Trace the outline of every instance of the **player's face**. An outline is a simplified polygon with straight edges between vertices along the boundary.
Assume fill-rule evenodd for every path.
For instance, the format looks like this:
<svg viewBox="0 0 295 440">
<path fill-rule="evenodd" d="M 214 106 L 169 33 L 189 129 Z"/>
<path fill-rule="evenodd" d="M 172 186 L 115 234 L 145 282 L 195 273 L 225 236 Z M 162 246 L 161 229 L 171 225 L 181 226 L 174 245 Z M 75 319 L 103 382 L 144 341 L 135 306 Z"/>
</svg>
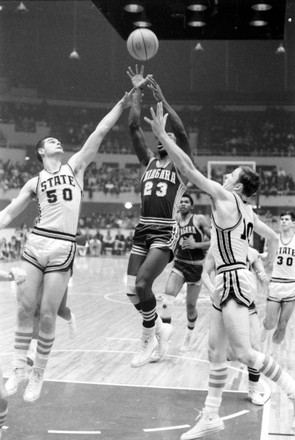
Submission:
<svg viewBox="0 0 295 440">
<path fill-rule="evenodd" d="M 61 143 L 58 139 L 50 137 L 51 138 L 47 138 L 44 143 L 44 147 L 45 153 L 47 153 L 50 155 L 58 153 L 63 154 L 64 152 Z"/>
<path fill-rule="evenodd" d="M 295 223 L 292 220 L 290 215 L 287 215 L 280 217 L 280 226 L 282 230 L 283 231 L 287 231 L 294 227 Z"/>
<path fill-rule="evenodd" d="M 192 210 L 192 206 L 190 200 L 188 198 L 184 197 L 180 200 L 179 210 L 182 214 L 186 214 L 190 212 Z"/>
<path fill-rule="evenodd" d="M 162 157 L 166 155 L 167 155 L 167 153 L 161 142 L 158 142 L 157 149 L 158 152 L 161 158 Z M 175 141 L 176 141 L 175 135 L 172 133 L 168 133 L 168 136 Z"/>
<path fill-rule="evenodd" d="M 228 190 L 231 191 L 233 190 L 239 180 L 241 170 L 240 168 L 236 168 L 233 172 L 226 175 L 225 176 L 224 180 L 223 187 Z"/>
</svg>

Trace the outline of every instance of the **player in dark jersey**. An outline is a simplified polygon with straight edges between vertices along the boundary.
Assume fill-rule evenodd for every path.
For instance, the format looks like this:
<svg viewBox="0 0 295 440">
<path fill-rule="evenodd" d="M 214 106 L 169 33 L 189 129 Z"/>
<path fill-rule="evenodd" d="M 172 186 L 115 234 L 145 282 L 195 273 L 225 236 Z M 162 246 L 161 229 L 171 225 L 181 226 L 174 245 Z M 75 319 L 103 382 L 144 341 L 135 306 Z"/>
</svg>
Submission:
<svg viewBox="0 0 295 440">
<path fill-rule="evenodd" d="M 172 269 L 167 281 L 165 292 L 161 308 L 161 315 L 163 322 L 171 322 L 172 316 L 172 308 L 175 298 L 178 294 L 185 283 L 187 284 L 186 302 L 187 322 L 187 329 L 181 351 L 189 351 L 192 347 L 193 337 L 193 333 L 198 315 L 196 307 L 197 300 L 201 289 L 201 277 L 205 255 L 205 251 L 210 247 L 210 224 L 204 215 L 196 214 L 192 214 L 194 203 L 190 194 L 186 193 L 181 198 L 179 208 L 180 216 L 178 220 L 179 228 L 179 240 L 176 250 Z"/>
<path fill-rule="evenodd" d="M 127 273 L 127 294 L 131 302 L 142 316 L 143 322 L 141 343 L 138 351 L 132 360 L 131 366 L 138 367 L 150 361 L 151 356 L 155 351 L 159 359 L 163 357 L 173 327 L 169 324 L 164 324 L 156 312 L 156 299 L 152 289 L 153 283 L 173 257 L 173 252 L 177 241 L 178 229 L 175 217 L 180 199 L 186 188 L 185 183 L 174 164 L 159 141 L 157 149 L 157 156 L 149 149 L 143 132 L 140 125 L 141 103 L 144 88 L 147 84 L 157 101 L 161 101 L 167 110 L 172 131 L 169 135 L 176 140 L 186 154 L 191 154 L 187 135 L 181 120 L 165 99 L 159 86 L 151 76 L 143 77 L 144 71 L 143 65 L 139 70 L 137 65 L 134 72 L 129 66 L 128 73 L 135 90 L 132 102 L 129 119 L 129 127 L 133 145 L 141 165 L 145 168 L 141 180 L 141 216 L 133 237 L 133 244 L 129 258 Z"/>
<path fill-rule="evenodd" d="M 197 170 L 192 161 L 177 145 L 168 135 L 165 130 L 165 125 L 167 117 L 163 112 L 163 104 L 157 103 L 157 112 L 151 109 L 152 119 L 144 118 L 150 125 L 154 134 L 162 142 L 171 158 L 182 173 L 186 175 L 191 182 L 211 196 L 212 219 L 211 244 L 217 272 L 214 292 L 217 297 L 221 312 L 212 308 L 210 320 L 209 341 L 210 350 L 208 352 L 210 364 L 208 391 L 203 410 L 198 416 L 196 424 L 188 431 L 181 435 L 181 440 L 191 440 L 200 438 L 207 434 L 224 429 L 224 422 L 219 416 L 219 410 L 222 400 L 222 393 L 226 384 L 227 374 L 226 349 L 229 342 L 236 359 L 248 366 L 259 371 L 273 381 L 287 393 L 293 404 L 293 413 L 291 429 L 295 430 L 295 381 L 272 357 L 252 348 L 250 341 L 249 309 L 254 299 L 255 288 L 250 281 L 251 274 L 248 268 L 247 261 L 250 237 L 254 231 L 268 240 L 267 258 L 265 264 L 266 274 L 270 275 L 275 258 L 278 244 L 278 240 L 274 231 L 257 217 L 247 199 L 253 196 L 259 188 L 259 175 L 252 168 L 244 166 L 237 167 L 232 173 L 226 175 L 223 185 L 209 179 Z"/>
</svg>

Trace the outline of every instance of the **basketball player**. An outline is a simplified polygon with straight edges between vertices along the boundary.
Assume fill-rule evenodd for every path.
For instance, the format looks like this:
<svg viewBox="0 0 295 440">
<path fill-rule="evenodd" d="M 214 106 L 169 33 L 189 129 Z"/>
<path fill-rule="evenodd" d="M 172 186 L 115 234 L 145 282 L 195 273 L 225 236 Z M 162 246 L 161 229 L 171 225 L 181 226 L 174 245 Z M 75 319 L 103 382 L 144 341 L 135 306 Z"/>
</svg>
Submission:
<svg viewBox="0 0 295 440">
<path fill-rule="evenodd" d="M 33 370 L 24 394 L 24 399 L 29 402 L 36 400 L 40 396 L 45 370 L 54 341 L 56 316 L 70 277 L 76 248 L 76 236 L 77 226 L 80 210 L 84 173 L 86 168 L 94 158 L 104 137 L 116 122 L 126 107 L 130 106 L 132 91 L 126 94 L 101 121 L 80 150 L 70 158 L 67 164 L 61 164 L 64 152 L 59 140 L 50 137 L 40 140 L 36 146 L 36 156 L 43 164 L 44 168 L 39 174 L 28 181 L 21 190 L 19 194 L 0 214 L 0 228 L 4 228 L 18 215 L 26 208 L 32 199 L 36 199 L 40 214 L 36 224 L 29 236 L 23 252 L 23 267 L 27 274 L 27 279 L 19 288 L 17 294 L 18 305 L 17 310 L 17 325 L 15 335 L 13 371 L 6 384 L 7 395 L 15 394 L 20 384 L 28 380 L 26 369 L 27 353 L 32 336 L 33 328 L 33 318 L 40 289 L 43 282 L 43 291 L 40 310 L 40 321 L 36 356 Z"/>
<path fill-rule="evenodd" d="M 177 240 L 177 224 L 175 219 L 176 211 L 181 197 L 185 190 L 185 184 L 177 169 L 160 142 L 158 144 L 156 157 L 148 147 L 140 123 L 141 105 L 143 90 L 148 81 L 155 98 L 163 103 L 169 115 L 169 119 L 173 132 L 168 134 L 179 143 L 185 154 L 190 154 L 189 142 L 181 120 L 165 99 L 158 84 L 149 76 L 143 78 L 144 68 L 136 66 L 134 72 L 129 66 L 128 73 L 135 91 L 132 102 L 129 119 L 129 127 L 133 145 L 140 163 L 145 169 L 141 179 L 141 216 L 133 237 L 133 245 L 130 253 L 127 272 L 127 294 L 131 302 L 142 316 L 143 321 L 140 347 L 131 362 L 131 367 L 139 367 L 149 362 L 154 351 L 158 360 L 163 357 L 173 328 L 170 324 L 164 324 L 156 312 L 156 299 L 151 287 L 154 281 L 173 257 L 173 253 Z"/>
<path fill-rule="evenodd" d="M 214 299 L 215 299 L 214 294 L 215 289 L 214 284 L 211 279 L 211 276 L 216 274 L 215 262 L 213 256 L 212 249 L 210 248 L 206 256 L 203 268 L 202 277 L 202 282 L 209 292 L 213 307 L 220 312 L 222 311 L 220 307 L 216 306 Z M 255 278 L 254 282 L 257 290 L 257 285 L 258 281 L 261 283 L 266 283 L 268 279 L 264 269 L 263 263 L 257 250 L 249 246 L 247 260 L 249 269 Z M 248 366 L 248 396 L 250 401 L 254 404 L 259 406 L 264 404 L 264 399 L 262 396 L 258 385 L 260 376 L 260 372 Z M 252 347 L 256 350 L 260 350 L 260 324 L 255 303 L 253 301 L 249 308 L 250 330 L 250 339 Z M 227 359 L 232 361 L 235 360 L 232 350 L 228 346 Z"/>
<path fill-rule="evenodd" d="M 295 299 L 295 212 L 287 211 L 280 214 L 280 229 L 278 249 L 276 258 L 269 286 L 266 307 L 266 314 L 263 322 L 264 328 L 262 339 L 266 339 L 267 332 L 276 328 L 273 334 L 272 341 L 276 344 L 280 344 L 283 340 L 285 336 L 287 325 L 294 311 Z"/>
<path fill-rule="evenodd" d="M 5 387 L 1 369 L 0 370 L 0 440 L 1 440 L 2 436 L 2 428 L 5 422 L 8 411 L 8 407 L 7 394 Z M 22 269 L 18 268 L 11 268 L 10 271 L 6 271 L 0 270 L 0 281 L 15 281 L 18 285 L 25 281 L 26 277 L 26 273 Z"/>
<path fill-rule="evenodd" d="M 224 429 L 224 424 L 218 413 L 222 399 L 222 394 L 227 378 L 227 360 L 226 356 L 228 342 L 237 361 L 259 371 L 274 381 L 286 391 L 293 402 L 293 407 L 295 400 L 295 380 L 285 371 L 281 368 L 273 358 L 253 349 L 250 342 L 249 308 L 253 301 L 256 286 L 250 281 L 254 279 L 247 267 L 248 243 L 253 230 L 268 240 L 268 249 L 265 263 L 266 273 L 270 274 L 276 254 L 278 240 L 275 232 L 259 219 L 246 200 L 259 189 L 259 176 L 254 170 L 246 166 L 240 166 L 231 173 L 227 175 L 223 185 L 209 179 L 197 170 L 190 158 L 176 144 L 168 135 L 165 130 L 167 115 L 163 115 L 163 105 L 158 102 L 156 114 L 151 108 L 152 119 L 145 118 L 152 128 L 154 134 L 164 146 L 171 158 L 182 174 L 186 175 L 191 182 L 211 196 L 212 219 L 211 244 L 217 272 L 215 287 L 215 294 L 218 300 L 221 312 L 212 307 L 210 323 L 209 340 L 210 369 L 208 393 L 203 410 L 198 417 L 195 426 L 181 436 L 181 440 L 190 440 L 202 437 L 208 433 Z M 293 416 L 292 429 L 295 428 L 295 420 Z"/>
<path fill-rule="evenodd" d="M 168 278 L 165 291 L 165 295 L 162 302 L 161 311 L 161 315 L 163 322 L 171 322 L 172 316 L 172 309 L 175 297 L 176 297 L 185 283 L 187 284 L 186 302 L 187 322 L 187 329 L 181 351 L 188 351 L 192 349 L 193 333 L 198 315 L 196 305 L 201 286 L 201 277 L 205 255 L 204 251 L 208 249 L 210 245 L 210 226 L 205 216 L 197 214 L 193 214 L 193 200 L 190 194 L 186 193 L 181 198 L 179 208 L 180 216 L 178 221 L 180 234 L 171 272 Z"/>
</svg>

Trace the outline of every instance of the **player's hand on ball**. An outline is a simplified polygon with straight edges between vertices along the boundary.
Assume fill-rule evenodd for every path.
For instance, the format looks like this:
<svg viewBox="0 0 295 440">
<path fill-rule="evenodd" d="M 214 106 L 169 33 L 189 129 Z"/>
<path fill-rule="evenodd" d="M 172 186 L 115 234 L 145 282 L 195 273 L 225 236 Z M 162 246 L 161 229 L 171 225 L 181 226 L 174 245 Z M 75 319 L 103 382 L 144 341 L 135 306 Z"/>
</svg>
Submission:
<svg viewBox="0 0 295 440">
<path fill-rule="evenodd" d="M 20 284 L 24 282 L 25 281 L 27 277 L 27 274 L 23 269 L 15 267 L 13 268 L 11 268 L 10 272 L 13 277 L 13 278 L 16 283 L 16 284 Z"/>
</svg>

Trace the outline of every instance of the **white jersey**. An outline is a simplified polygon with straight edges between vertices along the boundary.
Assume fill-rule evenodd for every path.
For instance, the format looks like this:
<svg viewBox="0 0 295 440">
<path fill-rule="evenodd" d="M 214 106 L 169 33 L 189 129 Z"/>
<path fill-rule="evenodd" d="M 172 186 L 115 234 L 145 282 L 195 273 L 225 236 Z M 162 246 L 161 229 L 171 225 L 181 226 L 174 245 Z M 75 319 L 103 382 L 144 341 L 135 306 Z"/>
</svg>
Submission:
<svg viewBox="0 0 295 440">
<path fill-rule="evenodd" d="M 247 260 L 249 245 L 249 241 L 253 230 L 254 214 L 252 208 L 248 203 L 243 201 L 238 195 L 233 194 L 236 200 L 238 210 L 240 214 L 237 224 L 229 228 L 223 229 L 216 224 L 213 214 L 212 215 L 213 225 L 211 237 L 211 245 L 216 265 L 217 273 L 221 273 L 227 271 L 239 269 L 248 269 Z"/>
<path fill-rule="evenodd" d="M 57 172 L 51 173 L 43 169 L 39 174 L 36 192 L 36 199 L 39 211 L 39 215 L 36 222 L 33 232 L 35 234 L 56 238 L 75 241 L 76 234 L 78 223 L 82 194 L 82 190 L 76 178 L 72 169 L 69 164 L 63 164 Z"/>
<path fill-rule="evenodd" d="M 277 254 L 272 273 L 271 280 L 273 282 L 286 283 L 291 282 L 295 282 L 295 233 L 292 238 L 288 241 L 284 240 L 284 243 L 280 234 L 279 238 L 279 242 Z"/>
</svg>

